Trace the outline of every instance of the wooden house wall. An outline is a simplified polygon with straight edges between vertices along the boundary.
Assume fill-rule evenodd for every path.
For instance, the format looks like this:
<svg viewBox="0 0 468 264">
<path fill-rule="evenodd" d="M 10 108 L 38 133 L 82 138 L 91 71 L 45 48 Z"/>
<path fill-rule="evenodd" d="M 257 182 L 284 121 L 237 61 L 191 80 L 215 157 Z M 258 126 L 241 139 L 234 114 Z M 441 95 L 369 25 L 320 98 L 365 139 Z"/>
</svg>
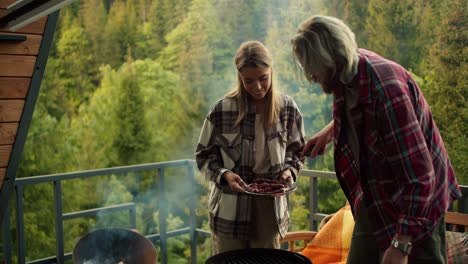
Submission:
<svg viewBox="0 0 468 264">
<path fill-rule="evenodd" d="M 0 41 L 0 189 L 1 189 L 14 145 L 18 129 L 22 116 L 23 110 L 30 85 L 39 50 L 47 21 L 47 16 L 40 19 L 13 32 L 4 29 L 0 29 L 0 34 L 16 35 L 22 35 L 26 36 L 26 40 L 21 42 L 5 41 Z M 6 8 L 17 0 L 0 0 L 0 17 L 5 13 Z"/>
</svg>

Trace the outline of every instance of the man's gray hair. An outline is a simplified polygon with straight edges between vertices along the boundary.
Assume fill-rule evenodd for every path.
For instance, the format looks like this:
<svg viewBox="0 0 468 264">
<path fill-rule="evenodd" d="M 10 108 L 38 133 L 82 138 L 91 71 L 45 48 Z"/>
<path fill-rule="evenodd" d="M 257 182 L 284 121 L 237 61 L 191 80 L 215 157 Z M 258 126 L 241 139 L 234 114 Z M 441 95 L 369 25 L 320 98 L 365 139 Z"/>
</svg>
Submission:
<svg viewBox="0 0 468 264">
<path fill-rule="evenodd" d="M 349 83 L 357 72 L 357 67 L 359 59 L 357 51 L 357 46 L 354 34 L 347 25 L 340 20 L 336 18 L 328 16 L 316 15 L 303 22 L 299 27 L 296 33 L 291 40 L 293 51 L 298 61 L 303 68 L 307 79 L 311 81 L 312 75 L 323 80 L 329 70 L 333 75 L 338 74 L 339 80 L 344 84 Z M 337 69 L 337 64 L 342 65 L 342 69 Z"/>
</svg>

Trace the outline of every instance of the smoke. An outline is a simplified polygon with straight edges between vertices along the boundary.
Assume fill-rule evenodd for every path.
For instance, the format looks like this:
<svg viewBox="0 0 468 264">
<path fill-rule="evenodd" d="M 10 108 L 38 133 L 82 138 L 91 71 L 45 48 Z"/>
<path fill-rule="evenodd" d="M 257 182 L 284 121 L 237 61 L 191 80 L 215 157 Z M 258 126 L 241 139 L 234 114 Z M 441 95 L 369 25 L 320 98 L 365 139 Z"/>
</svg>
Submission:
<svg viewBox="0 0 468 264">
<path fill-rule="evenodd" d="M 197 193 L 206 193 L 203 186 L 197 183 L 196 179 L 190 177 L 190 175 L 197 176 L 196 169 L 190 165 L 189 167 L 165 168 L 161 174 L 157 171 L 136 172 L 125 175 L 113 175 L 102 181 L 97 184 L 95 192 L 101 194 L 100 201 L 100 206 L 113 206 L 126 203 L 136 203 L 136 229 L 140 232 L 146 235 L 153 234 L 159 234 L 162 228 L 168 231 L 190 226 L 190 210 L 200 206 L 197 197 Z M 98 214 L 96 220 L 96 227 L 116 227 L 133 228 L 130 224 L 128 211 L 114 211 L 110 213 L 106 212 Z M 189 170 L 194 170 L 190 173 L 189 174 Z"/>
</svg>

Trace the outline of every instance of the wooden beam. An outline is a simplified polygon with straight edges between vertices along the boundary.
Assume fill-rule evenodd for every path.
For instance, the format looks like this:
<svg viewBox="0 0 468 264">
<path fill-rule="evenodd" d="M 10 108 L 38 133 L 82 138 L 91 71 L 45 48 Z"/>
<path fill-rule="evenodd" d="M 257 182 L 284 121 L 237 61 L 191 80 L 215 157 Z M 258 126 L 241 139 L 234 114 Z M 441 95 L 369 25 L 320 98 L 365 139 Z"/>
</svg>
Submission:
<svg viewBox="0 0 468 264">
<path fill-rule="evenodd" d="M 37 35 L 27 35 L 15 33 L 10 33 L 7 35 L 15 35 L 26 36 L 26 40 L 21 42 L 4 41 L 0 41 L 0 54 L 7 55 L 37 55 L 39 50 L 40 44 L 43 36 Z M 0 35 L 6 35 L 6 33 L 0 33 Z"/>
<path fill-rule="evenodd" d="M 445 214 L 445 219 L 444 219 L 446 224 L 451 224 L 455 225 L 452 231 L 457 231 L 457 227 L 463 227 L 461 228 L 465 231 L 463 232 L 468 232 L 468 214 L 453 212 L 450 211 Z"/>
<path fill-rule="evenodd" d="M 9 160 L 12 148 L 12 145 L 0 145 L 0 167 L 7 167 L 8 165 Z"/>
<path fill-rule="evenodd" d="M 36 61 L 36 56 L 10 55 L 0 55 L 0 76 L 11 77 L 30 77 L 32 76 Z"/>
<path fill-rule="evenodd" d="M 18 127 L 19 123 L 0 123 L 0 145 L 14 144 Z"/>
<path fill-rule="evenodd" d="M 0 0 L 0 7 L 1 9 L 5 9 L 10 5 L 16 2 L 18 0 Z"/>
<path fill-rule="evenodd" d="M 47 20 L 47 16 L 46 16 L 42 18 L 41 18 L 36 21 L 24 26 L 24 27 L 17 29 L 14 33 L 38 34 L 42 35 L 44 31 L 46 24 Z M 12 33 L 13 31 L 2 29 L 0 29 L 0 32 L 7 33 Z M 0 10 L 0 17 L 2 17 L 6 12 L 5 10 Z"/>
<path fill-rule="evenodd" d="M 29 87 L 31 80 L 31 78 L 4 78 L 0 77 L 0 99 L 23 99 L 26 97 Z"/>
<path fill-rule="evenodd" d="M 0 100 L 0 122 L 19 122 L 21 118 L 22 112 L 23 112 L 24 100 Z"/>
<path fill-rule="evenodd" d="M 0 168 L 0 190 L 3 184 L 6 173 L 6 168 Z"/>
</svg>

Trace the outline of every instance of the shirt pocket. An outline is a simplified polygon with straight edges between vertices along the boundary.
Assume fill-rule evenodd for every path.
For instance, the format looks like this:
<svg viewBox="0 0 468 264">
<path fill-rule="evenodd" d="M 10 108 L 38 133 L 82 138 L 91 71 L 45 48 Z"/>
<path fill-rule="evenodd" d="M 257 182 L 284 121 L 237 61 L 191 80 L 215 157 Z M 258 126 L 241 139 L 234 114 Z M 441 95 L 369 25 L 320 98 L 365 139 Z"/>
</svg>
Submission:
<svg viewBox="0 0 468 264">
<path fill-rule="evenodd" d="M 365 163 L 366 168 L 369 168 L 368 172 L 369 178 L 368 184 L 370 189 L 383 200 L 384 199 L 390 199 L 394 201 L 398 198 L 400 190 L 399 191 L 400 183 L 398 177 L 397 172 L 392 169 L 384 152 L 380 149 L 374 145 L 369 145 L 367 148 L 369 155 L 369 157 L 366 165 Z M 384 194 L 381 190 L 387 190 Z"/>
<path fill-rule="evenodd" d="M 220 146 L 220 150 L 225 168 L 229 169 L 233 169 L 240 159 L 242 150 L 242 136 L 239 134 L 219 134 L 216 138 L 216 143 Z"/>
<path fill-rule="evenodd" d="M 287 134 L 287 130 L 280 130 L 267 135 L 267 140 L 268 148 L 270 155 L 271 164 L 276 165 L 283 164 L 285 160 L 286 155 L 287 141 L 288 136 Z"/>
</svg>

